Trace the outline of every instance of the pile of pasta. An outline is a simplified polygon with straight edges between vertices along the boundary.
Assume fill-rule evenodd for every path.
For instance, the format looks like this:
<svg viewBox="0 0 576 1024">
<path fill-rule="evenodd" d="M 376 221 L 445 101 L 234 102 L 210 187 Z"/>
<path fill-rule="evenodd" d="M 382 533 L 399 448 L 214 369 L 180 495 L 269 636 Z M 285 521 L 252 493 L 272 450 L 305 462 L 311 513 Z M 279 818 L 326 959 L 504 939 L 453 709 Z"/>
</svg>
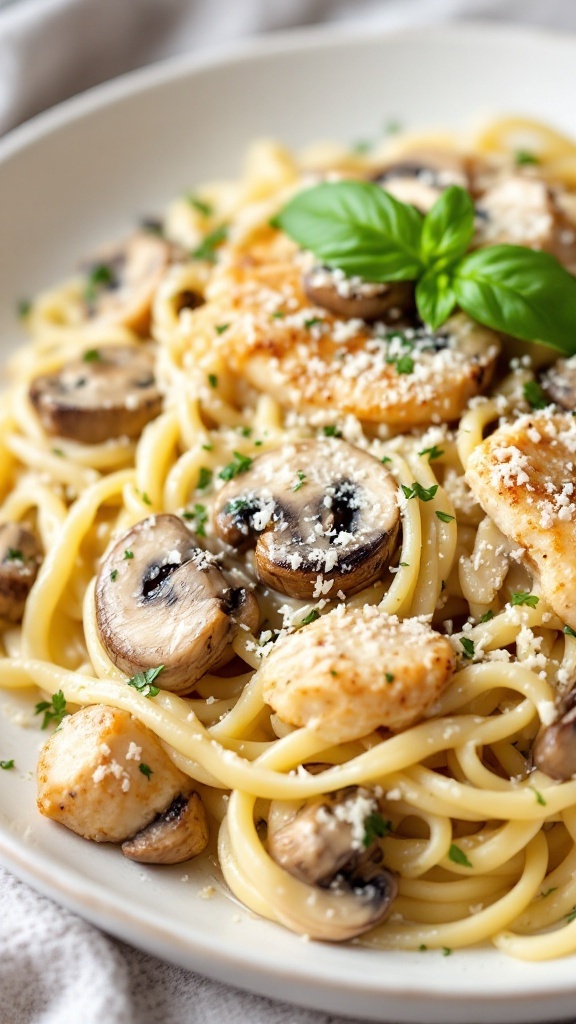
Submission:
<svg viewBox="0 0 576 1024">
<path fill-rule="evenodd" d="M 363 176 L 384 159 L 427 145 L 512 159 L 519 142 L 538 155 L 539 173 L 576 188 L 576 145 L 543 126 L 511 119 L 496 121 L 467 139 L 438 133 L 393 135 L 368 153 L 330 145 L 314 146 L 296 157 L 269 141 L 253 144 L 239 180 L 208 183 L 171 204 L 162 223 L 165 237 L 193 257 L 171 263 L 160 277 L 146 331 L 85 315 L 85 274 L 36 296 L 25 318 L 32 339 L 9 360 L 11 384 L 0 397 L 0 522 L 26 523 L 39 538 L 43 559 L 20 624 L 4 623 L 0 640 L 0 687 L 29 690 L 31 703 L 61 690 L 70 709 L 96 704 L 125 710 L 154 732 L 177 767 L 191 777 L 208 811 L 224 879 L 236 897 L 258 915 L 305 930 L 311 889 L 271 857 L 264 837 L 308 801 L 355 785 L 376 792 L 387 832 L 378 839 L 385 866 L 398 877 L 398 892 L 389 917 L 355 942 L 384 949 L 455 949 L 488 941 L 514 957 L 535 961 L 576 951 L 576 781 L 557 782 L 531 766 L 530 751 L 541 724 L 551 720 L 557 695 L 576 679 L 576 640 L 545 601 L 514 605 L 511 593 L 540 591 L 519 556 L 499 543 L 499 533 L 474 499 L 462 475 L 473 452 L 500 420 L 515 409 L 524 384 L 534 378 L 525 346 L 511 347 L 512 367 L 487 395 L 471 401 L 458 423 L 440 423 L 399 432 L 335 411 L 328 417 L 291 410 L 232 371 L 221 347 L 197 344 L 198 309 L 185 297 L 204 296 L 226 244 L 222 225 L 233 240 L 265 223 L 306 174 L 312 181 L 327 169 Z M 103 648 L 96 621 L 93 583 L 106 552 L 122 533 L 151 514 L 184 512 L 206 548 L 218 550 L 211 524 L 222 468 L 240 458 L 252 460 L 281 446 L 316 438 L 327 424 L 346 442 L 384 461 L 400 487 L 419 484 L 432 498 L 401 503 L 401 545 L 393 563 L 375 583 L 345 599 L 346 608 L 372 607 L 402 620 L 418 616 L 452 639 L 458 670 L 424 719 L 397 734 L 381 730 L 335 745 L 312 728 L 286 726 L 265 702 L 258 670 L 278 636 L 326 614 L 343 600 L 330 594 L 299 600 L 257 585 L 261 628 L 238 631 L 233 641 L 235 659 L 226 670 L 209 670 L 186 697 L 163 689 L 151 699 L 130 685 Z M 112 345 L 140 346 L 152 344 L 164 408 L 137 437 L 86 443 L 48 435 L 29 399 L 30 381 L 89 351 Z M 253 579 L 250 553 L 240 567 Z"/>
</svg>

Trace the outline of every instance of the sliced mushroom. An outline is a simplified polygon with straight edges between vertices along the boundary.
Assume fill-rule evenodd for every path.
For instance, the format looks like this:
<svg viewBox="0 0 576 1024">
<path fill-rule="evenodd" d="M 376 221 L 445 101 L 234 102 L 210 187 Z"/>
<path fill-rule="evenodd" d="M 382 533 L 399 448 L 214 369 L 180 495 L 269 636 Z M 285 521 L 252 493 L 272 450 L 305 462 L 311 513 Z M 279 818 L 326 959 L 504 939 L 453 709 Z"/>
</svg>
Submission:
<svg viewBox="0 0 576 1024">
<path fill-rule="evenodd" d="M 0 525 L 0 618 L 15 623 L 21 621 L 29 592 L 36 578 L 41 558 L 39 548 L 35 537 L 29 530 L 17 523 L 10 522 Z"/>
<path fill-rule="evenodd" d="M 259 611 L 255 596 L 243 587 L 234 587 L 220 568 L 215 557 L 198 547 L 194 536 L 177 516 L 165 514 L 150 517 L 138 523 L 118 540 L 103 562 L 97 579 L 95 595 L 97 623 L 101 640 L 111 660 L 128 675 L 163 665 L 161 684 L 163 688 L 179 693 L 190 692 L 194 684 L 208 669 L 222 666 L 233 656 L 232 641 L 242 623 L 253 629 L 258 625 Z"/>
<path fill-rule="evenodd" d="M 425 213 L 431 208 L 443 190 L 452 185 L 457 185 L 468 190 L 472 189 L 473 177 L 473 165 L 471 159 L 448 150 L 418 150 L 407 154 L 380 168 L 371 179 L 400 201 L 413 205 Z"/>
<path fill-rule="evenodd" d="M 183 862 L 201 853 L 207 845 L 209 836 L 205 810 L 199 795 L 194 792 L 187 798 L 180 794 L 176 796 L 169 808 L 143 829 L 122 844 L 122 853 L 130 859 L 142 863 L 175 864 Z"/>
<path fill-rule="evenodd" d="M 86 351 L 82 358 L 65 363 L 57 372 L 35 378 L 30 385 L 29 396 L 45 430 L 50 434 L 65 437 L 86 444 L 97 444 L 119 436 L 137 437 L 147 423 L 161 413 L 162 397 L 155 379 L 153 353 L 149 348 L 120 345 L 110 345 Z"/>
<path fill-rule="evenodd" d="M 368 322 L 378 320 L 386 322 L 397 322 L 403 314 L 411 312 L 414 307 L 414 283 L 408 282 L 374 283 L 348 277 L 339 269 L 317 265 L 303 275 L 303 288 L 308 298 L 315 304 L 328 310 L 337 316 L 348 319 L 358 318 Z"/>
<path fill-rule="evenodd" d="M 42 814 L 59 822 L 85 838 L 100 842 L 121 842 L 138 832 L 166 810 L 178 794 L 188 795 L 192 788 L 192 781 L 174 765 L 154 733 L 127 712 L 100 705 L 92 705 L 64 718 L 61 725 L 43 746 L 38 763 L 38 808 Z"/>
<path fill-rule="evenodd" d="M 406 729 L 419 721 L 451 680 L 457 662 L 449 641 L 420 619 L 410 618 L 401 622 L 371 606 L 353 608 L 342 605 L 303 628 L 278 640 L 257 671 L 265 700 L 284 722 L 313 731 L 330 743 L 341 743 L 361 738 L 382 726 L 396 732 Z"/>
<path fill-rule="evenodd" d="M 541 731 L 536 740 L 532 754 L 533 762 L 537 768 L 554 779 L 566 781 L 576 777 L 576 689 L 573 689 L 567 696 L 560 706 L 558 719 Z"/>
<path fill-rule="evenodd" d="M 377 802 L 368 790 L 352 787 L 320 799 L 306 806 L 290 821 L 269 837 L 268 844 L 270 855 L 282 868 L 312 889 L 303 905 L 297 903 L 293 909 L 283 905 L 279 915 L 284 923 L 314 939 L 332 941 L 345 941 L 363 933 L 385 919 L 397 894 L 397 882 L 394 874 L 381 865 L 382 852 L 378 844 L 371 842 L 366 846 L 366 819 L 377 810 Z"/>
<path fill-rule="evenodd" d="M 250 470 L 229 482 L 218 495 L 215 506 L 215 530 L 223 540 L 237 548 L 244 548 L 255 542 L 255 563 L 259 579 L 276 590 L 294 597 L 310 598 L 320 583 L 324 594 L 331 589 L 353 594 L 378 579 L 394 548 L 400 520 L 395 479 L 376 458 L 340 440 L 323 439 L 282 446 L 255 459 Z"/>
<path fill-rule="evenodd" d="M 555 191 L 543 180 L 531 174 L 517 172 L 502 177 L 479 198 L 477 205 L 478 215 L 476 241 L 480 246 L 504 243 L 520 245 L 546 251 L 553 255 L 562 263 L 571 268 L 576 262 L 576 225 L 564 211 Z"/>
<path fill-rule="evenodd" d="M 86 308 L 88 316 L 95 322 L 123 325 L 142 335 L 147 334 L 149 328 L 152 302 L 156 291 L 169 264 L 172 254 L 170 245 L 164 239 L 144 231 L 136 234 L 120 245 L 102 252 L 87 268 Z"/>
<path fill-rule="evenodd" d="M 560 359 L 541 377 L 541 385 L 544 392 L 550 401 L 569 411 L 576 410 L 576 356 L 568 359 Z"/>
</svg>

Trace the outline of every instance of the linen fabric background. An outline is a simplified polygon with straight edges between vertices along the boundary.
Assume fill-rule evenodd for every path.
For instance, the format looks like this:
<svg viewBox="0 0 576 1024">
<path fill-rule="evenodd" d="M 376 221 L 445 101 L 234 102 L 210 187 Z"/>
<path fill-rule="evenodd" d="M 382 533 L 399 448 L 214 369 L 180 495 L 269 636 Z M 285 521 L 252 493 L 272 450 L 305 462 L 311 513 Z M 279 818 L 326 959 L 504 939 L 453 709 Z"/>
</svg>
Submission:
<svg viewBox="0 0 576 1024">
<path fill-rule="evenodd" d="M 576 31 L 576 0 L 0 0 L 0 135 L 48 106 L 118 74 L 178 53 L 214 49 L 226 42 L 264 32 L 325 22 L 369 24 L 382 29 L 465 20 L 513 21 Z M 39 894 L 0 868 L 0 1024 L 317 1024 L 346 1024 L 348 1020 L 248 994 L 163 962 L 114 939 Z"/>
</svg>

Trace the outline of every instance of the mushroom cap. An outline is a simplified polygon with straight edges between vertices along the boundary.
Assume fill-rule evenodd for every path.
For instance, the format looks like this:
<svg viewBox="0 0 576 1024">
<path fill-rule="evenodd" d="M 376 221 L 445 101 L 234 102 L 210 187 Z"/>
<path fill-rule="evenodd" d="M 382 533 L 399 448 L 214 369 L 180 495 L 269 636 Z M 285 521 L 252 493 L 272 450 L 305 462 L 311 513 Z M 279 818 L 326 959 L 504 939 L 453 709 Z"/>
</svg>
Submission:
<svg viewBox="0 0 576 1024">
<path fill-rule="evenodd" d="M 567 359 L 558 359 L 541 378 L 542 389 L 547 397 L 562 408 L 571 411 L 576 410 L 576 357 L 571 357 Z"/>
<path fill-rule="evenodd" d="M 453 184 L 472 191 L 474 179 L 474 164 L 471 158 L 453 151 L 429 148 L 422 148 L 396 157 L 382 166 L 373 174 L 371 179 L 400 201 L 413 205 L 424 213 L 428 212 L 438 198 L 442 191 Z"/>
<path fill-rule="evenodd" d="M 83 357 L 66 363 L 56 372 L 35 378 L 31 383 L 29 391 L 30 399 L 47 433 L 72 439 L 85 444 L 97 444 L 119 436 L 137 437 L 148 422 L 160 413 L 162 406 L 162 396 L 157 385 L 154 372 L 154 355 L 152 349 L 127 345 L 109 345 L 88 351 Z"/>
<path fill-rule="evenodd" d="M 106 267 L 108 280 L 96 287 L 94 297 L 87 301 L 87 312 L 92 321 L 104 324 L 122 325 L 142 335 L 147 334 L 150 323 L 151 308 L 155 293 L 169 264 L 172 254 L 170 244 L 152 233 L 143 231 L 137 233 L 122 243 L 101 251 L 96 256 L 88 269 Z"/>
<path fill-rule="evenodd" d="M 295 726 L 306 726 L 331 744 L 360 738 L 382 726 L 396 732 L 405 729 L 419 721 L 451 679 L 456 666 L 456 658 L 449 640 L 433 630 L 425 620 L 412 618 L 400 621 L 370 605 L 359 608 L 340 606 L 292 634 L 280 637 L 257 671 L 265 701 L 271 705 L 281 720 Z"/>
<path fill-rule="evenodd" d="M 221 666 L 233 656 L 232 642 L 241 622 L 255 629 L 259 619 L 258 605 L 253 594 L 244 588 L 233 587 L 212 555 L 198 547 L 194 536 L 180 518 L 174 515 L 164 514 L 150 517 L 136 524 L 119 539 L 104 560 L 97 578 L 95 596 L 97 622 L 101 640 L 111 660 L 123 671 L 130 674 L 163 665 L 162 687 L 177 693 L 190 692 L 195 682 L 209 669 Z"/>
<path fill-rule="evenodd" d="M 559 716 L 557 720 L 542 730 L 537 737 L 532 752 L 532 760 L 537 768 L 552 778 L 563 781 L 568 781 L 576 776 L 576 688 L 569 693 L 559 709 Z"/>
<path fill-rule="evenodd" d="M 30 531 L 18 523 L 9 522 L 0 525 L 0 618 L 15 623 L 21 621 L 27 597 L 36 578 L 41 559 L 39 547 L 35 537 Z"/>
<path fill-rule="evenodd" d="M 368 790 L 351 786 L 307 805 L 268 839 L 268 848 L 271 856 L 284 870 L 311 888 L 311 896 L 293 909 L 282 906 L 279 917 L 289 926 L 316 939 L 331 941 L 344 941 L 361 934 L 385 918 L 397 893 L 397 883 L 394 875 L 381 865 L 380 847 L 364 847 L 365 821 L 378 805 Z"/>
<path fill-rule="evenodd" d="M 177 795 L 168 809 L 161 814 L 142 830 L 122 844 L 122 852 L 128 858 L 141 863 L 174 864 L 183 862 L 201 853 L 207 845 L 209 836 L 205 810 L 199 795 L 194 792 L 187 798 L 181 795 Z"/>
<path fill-rule="evenodd" d="M 38 792 L 38 808 L 42 814 L 59 822 L 85 838 L 100 842 L 121 842 L 144 827 L 169 806 L 177 794 L 191 792 L 192 781 L 173 764 L 155 734 L 126 711 L 99 705 L 90 705 L 67 717 L 43 746 L 37 768 Z M 140 764 L 150 768 L 150 774 L 141 773 Z"/>
<path fill-rule="evenodd" d="M 378 579 L 394 548 L 400 520 L 396 481 L 379 460 L 341 440 L 326 438 L 281 446 L 255 459 L 249 471 L 233 479 L 218 494 L 214 509 L 216 533 L 226 542 L 240 548 L 255 542 L 255 564 L 259 579 L 274 589 L 293 597 L 310 598 L 319 582 L 333 581 L 332 589 L 354 594 Z"/>
<path fill-rule="evenodd" d="M 412 282 L 401 282 L 378 283 L 363 282 L 360 278 L 349 278 L 340 270 L 317 265 L 303 275 L 303 286 L 305 294 L 313 303 L 328 310 L 337 316 L 348 319 L 357 318 L 367 321 L 379 320 L 397 322 L 402 312 L 412 312 L 414 308 L 414 286 Z"/>
</svg>

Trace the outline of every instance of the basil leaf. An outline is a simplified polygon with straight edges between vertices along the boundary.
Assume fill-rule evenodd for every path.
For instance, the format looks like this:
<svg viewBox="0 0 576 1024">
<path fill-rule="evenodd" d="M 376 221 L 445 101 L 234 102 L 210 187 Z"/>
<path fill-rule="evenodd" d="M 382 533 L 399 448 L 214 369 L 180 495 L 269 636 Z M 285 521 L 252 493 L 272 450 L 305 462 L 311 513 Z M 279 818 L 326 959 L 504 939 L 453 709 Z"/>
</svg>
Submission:
<svg viewBox="0 0 576 1024">
<path fill-rule="evenodd" d="M 445 273 L 437 273 L 433 268 L 424 274 L 417 284 L 415 295 L 418 312 L 423 321 L 435 330 L 449 317 L 456 303 L 456 299 L 450 276 Z"/>
<path fill-rule="evenodd" d="M 425 217 L 422 230 L 421 251 L 424 262 L 438 266 L 460 259 L 468 249 L 473 237 L 475 212 L 471 196 L 460 186 L 450 186 L 441 194 Z"/>
<path fill-rule="evenodd" d="M 288 203 L 272 221 L 272 225 L 281 229 L 302 247 L 310 251 L 324 263 L 341 269 L 349 276 L 357 275 L 368 281 L 381 282 L 417 279 L 424 269 L 420 254 L 420 248 L 423 217 L 416 209 L 395 199 L 376 184 L 356 181 L 345 181 L 320 184 L 300 192 Z"/>
<path fill-rule="evenodd" d="M 476 251 L 466 256 L 455 271 L 454 289 L 458 303 L 471 318 L 497 331 L 504 332 L 522 340 L 542 343 L 570 355 L 576 353 L 576 278 L 566 270 L 549 254 L 518 246 L 498 245 Z"/>
</svg>

